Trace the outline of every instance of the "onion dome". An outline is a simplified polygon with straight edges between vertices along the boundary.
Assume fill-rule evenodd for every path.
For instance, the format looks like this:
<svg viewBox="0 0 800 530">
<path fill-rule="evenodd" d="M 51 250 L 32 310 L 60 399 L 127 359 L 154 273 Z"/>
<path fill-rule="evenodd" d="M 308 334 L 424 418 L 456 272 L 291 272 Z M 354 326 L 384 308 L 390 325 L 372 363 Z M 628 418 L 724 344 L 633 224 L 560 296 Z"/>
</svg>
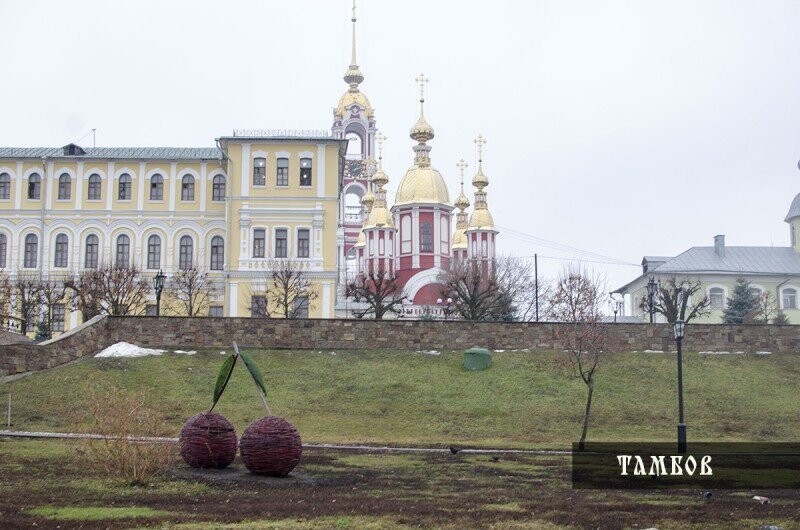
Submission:
<svg viewBox="0 0 800 530">
<path fill-rule="evenodd" d="M 493 231 L 495 230 L 493 218 L 489 210 L 484 189 L 489 183 L 488 179 L 483 172 L 482 163 L 482 150 L 486 140 L 480 135 L 474 140 L 478 148 L 478 170 L 475 176 L 472 180 L 472 184 L 478 189 L 475 192 L 475 208 L 470 219 L 467 230 L 482 230 Z"/>
<path fill-rule="evenodd" d="M 386 191 L 384 187 L 389 181 L 388 175 L 383 171 L 382 164 L 382 145 L 387 138 L 381 134 L 378 138 L 379 148 L 378 169 L 371 179 L 372 183 L 376 186 L 375 197 L 374 203 L 364 227 L 367 228 L 394 228 L 392 216 L 387 208 L 386 197 Z"/>
<path fill-rule="evenodd" d="M 464 171 L 468 165 L 462 158 L 456 165 L 460 171 L 460 192 L 453 205 L 460 210 L 456 215 L 456 227 L 452 239 L 451 250 L 468 249 L 468 243 L 465 231 L 468 225 L 468 214 L 464 211 L 470 206 L 470 202 L 464 193 L 463 185 L 464 181 Z"/>
<path fill-rule="evenodd" d="M 363 230 L 363 228 L 359 233 L 359 235 L 357 241 L 354 245 L 353 248 L 361 248 L 365 247 L 366 241 L 365 234 Z"/>
<path fill-rule="evenodd" d="M 453 205 L 462 211 L 463 211 L 470 206 L 470 201 L 465 195 L 463 189 L 463 182 L 461 190 Z"/>
<path fill-rule="evenodd" d="M 364 208 L 366 214 L 368 214 L 372 207 L 375 201 L 375 196 L 369 188 L 363 196 L 360 202 Z"/>
<path fill-rule="evenodd" d="M 426 120 L 421 107 L 420 117 L 410 131 L 410 138 L 418 142 L 424 143 L 434 138 L 434 130 Z M 424 103 L 424 99 L 420 99 L 420 104 Z"/>
</svg>

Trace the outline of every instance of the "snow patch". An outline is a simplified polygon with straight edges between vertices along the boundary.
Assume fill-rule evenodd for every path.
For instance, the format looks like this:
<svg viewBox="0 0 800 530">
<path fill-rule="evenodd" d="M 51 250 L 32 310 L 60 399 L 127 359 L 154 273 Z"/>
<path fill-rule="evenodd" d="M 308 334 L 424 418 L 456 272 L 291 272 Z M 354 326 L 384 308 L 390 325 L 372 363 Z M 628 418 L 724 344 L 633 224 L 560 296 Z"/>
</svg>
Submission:
<svg viewBox="0 0 800 530">
<path fill-rule="evenodd" d="M 643 351 L 645 352 L 643 353 L 664 353 L 664 351 L 662 350 L 652 350 L 648 349 Z"/>
<path fill-rule="evenodd" d="M 501 353 L 507 351 L 503 349 L 494 349 L 496 350 L 492 350 L 496 353 Z"/>
<path fill-rule="evenodd" d="M 771 355 L 772 353 L 768 351 L 758 351 L 754 353 L 757 355 Z"/>
<path fill-rule="evenodd" d="M 219 354 L 222 355 L 227 355 L 227 352 L 225 351 L 220 351 Z"/>
<path fill-rule="evenodd" d="M 429 355 L 440 355 L 441 353 L 440 351 L 434 350 L 418 350 L 417 353 L 421 353 Z"/>
<path fill-rule="evenodd" d="M 123 341 L 108 347 L 94 356 L 97 357 L 141 357 L 153 355 L 160 355 L 165 352 L 165 350 L 157 349 L 150 349 L 137 346 Z"/>
<path fill-rule="evenodd" d="M 190 355 L 193 355 L 197 353 L 195 350 L 186 351 L 184 350 L 174 350 L 174 353 Z"/>
<path fill-rule="evenodd" d="M 698 353 L 700 354 L 713 355 L 740 355 L 744 353 L 744 352 L 739 351 L 735 352 L 723 351 L 702 351 Z"/>
</svg>

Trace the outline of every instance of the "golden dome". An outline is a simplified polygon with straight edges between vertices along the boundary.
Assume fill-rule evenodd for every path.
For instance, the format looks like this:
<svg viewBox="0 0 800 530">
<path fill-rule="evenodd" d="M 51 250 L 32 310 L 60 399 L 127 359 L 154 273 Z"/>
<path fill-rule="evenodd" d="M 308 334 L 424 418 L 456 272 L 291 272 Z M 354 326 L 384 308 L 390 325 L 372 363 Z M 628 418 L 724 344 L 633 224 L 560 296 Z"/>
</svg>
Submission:
<svg viewBox="0 0 800 530">
<path fill-rule="evenodd" d="M 394 228 L 392 217 L 384 203 L 379 203 L 371 211 L 367 220 L 364 226 L 366 228 L 372 228 L 376 227 L 381 228 Z"/>
<path fill-rule="evenodd" d="M 434 130 L 430 124 L 429 125 L 424 116 L 421 112 L 419 119 L 411 129 L 410 132 L 410 137 L 417 142 L 424 143 L 431 140 L 434 136 Z"/>
<path fill-rule="evenodd" d="M 466 235 L 464 229 L 457 229 L 453 235 L 452 243 L 451 247 L 453 250 L 458 249 L 468 249 L 468 243 Z"/>
<path fill-rule="evenodd" d="M 364 109 L 368 118 L 372 118 L 374 114 L 374 110 L 368 100 L 365 94 L 356 89 L 356 91 L 348 90 L 340 99 L 335 111 L 336 117 L 343 118 L 347 108 L 354 104 L 358 105 Z"/>
<path fill-rule="evenodd" d="M 472 185 L 481 190 L 489 184 L 488 179 L 483 173 L 482 164 L 479 163 L 478 171 L 472 180 Z"/>
<path fill-rule="evenodd" d="M 449 204 L 449 195 L 447 187 L 439 171 L 432 167 L 428 166 L 425 167 L 413 166 L 406 173 L 399 185 L 396 195 L 394 206 L 415 203 L 426 203 Z"/>
<path fill-rule="evenodd" d="M 463 191 L 463 186 L 459 195 L 454 202 L 454 206 L 458 208 L 463 211 L 470 206 L 470 201 L 465 195 Z"/>
<path fill-rule="evenodd" d="M 375 197 L 372 191 L 368 189 L 360 201 L 362 205 L 368 209 L 371 208 L 375 201 Z"/>
<path fill-rule="evenodd" d="M 387 174 L 380 167 L 376 172 L 371 179 L 376 186 L 380 188 L 386 185 L 389 180 Z"/>
<path fill-rule="evenodd" d="M 353 248 L 361 248 L 365 247 L 366 242 L 365 235 L 363 229 L 359 232 L 359 234 L 358 238 Z"/>
<path fill-rule="evenodd" d="M 481 209 L 476 209 L 471 216 L 467 230 L 489 230 L 494 231 L 495 229 L 492 215 L 486 207 Z"/>
</svg>

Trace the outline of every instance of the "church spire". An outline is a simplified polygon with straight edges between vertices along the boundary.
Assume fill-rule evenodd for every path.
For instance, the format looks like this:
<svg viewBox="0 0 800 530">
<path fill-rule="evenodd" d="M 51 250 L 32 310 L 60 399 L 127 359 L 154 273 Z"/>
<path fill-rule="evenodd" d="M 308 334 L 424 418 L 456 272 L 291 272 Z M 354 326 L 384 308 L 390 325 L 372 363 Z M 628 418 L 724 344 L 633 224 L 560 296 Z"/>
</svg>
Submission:
<svg viewBox="0 0 800 530">
<path fill-rule="evenodd" d="M 424 116 L 424 88 L 429 79 L 421 74 L 415 78 L 420 88 L 420 117 L 410 131 L 410 137 L 419 143 L 413 149 L 415 153 L 415 165 L 422 167 L 430 166 L 430 159 L 429 155 L 431 148 L 425 143 L 434 137 L 434 129 L 429 125 Z"/>
<path fill-rule="evenodd" d="M 357 64 L 356 55 L 356 20 L 355 8 L 356 10 L 355 0 L 353 0 L 352 15 L 351 21 L 352 23 L 352 50 L 351 63 L 343 78 L 345 82 L 349 84 L 349 92 L 358 92 L 358 85 L 365 79 Z"/>
<path fill-rule="evenodd" d="M 476 189 L 474 210 L 469 223 L 468 229 L 483 230 L 494 230 L 494 225 L 492 217 L 488 209 L 485 187 L 489 185 L 488 179 L 484 173 L 482 165 L 483 147 L 487 143 L 485 139 L 481 134 L 474 141 L 477 147 L 478 157 L 478 170 L 471 182 Z"/>
</svg>

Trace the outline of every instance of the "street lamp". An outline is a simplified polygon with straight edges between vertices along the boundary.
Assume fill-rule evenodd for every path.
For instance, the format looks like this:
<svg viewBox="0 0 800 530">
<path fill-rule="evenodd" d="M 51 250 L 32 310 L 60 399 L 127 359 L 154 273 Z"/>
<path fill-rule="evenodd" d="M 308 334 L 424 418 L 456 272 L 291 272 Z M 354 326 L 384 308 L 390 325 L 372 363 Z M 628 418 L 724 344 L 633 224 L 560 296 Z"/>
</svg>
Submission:
<svg viewBox="0 0 800 530">
<path fill-rule="evenodd" d="M 651 325 L 653 323 L 654 305 L 654 298 L 656 291 L 657 285 L 652 275 L 646 285 L 648 297 L 648 304 L 650 320 Z"/>
<path fill-rule="evenodd" d="M 160 269 L 158 273 L 154 277 L 154 287 L 156 295 L 156 316 L 160 316 L 160 301 L 162 292 L 164 287 L 164 282 L 166 277 Z"/>
<path fill-rule="evenodd" d="M 685 322 L 682 320 L 677 320 L 674 324 L 674 334 L 677 345 L 678 383 L 679 422 L 677 427 L 678 435 L 678 453 L 686 453 L 686 426 L 684 420 L 683 386 L 682 375 L 682 340 L 684 336 L 685 328 Z"/>
<path fill-rule="evenodd" d="M 436 302 L 438 306 L 442 307 L 442 310 L 445 320 L 448 320 L 449 315 L 451 312 L 451 305 L 453 302 L 452 298 L 448 297 L 445 302 L 442 298 L 438 298 Z"/>
</svg>

